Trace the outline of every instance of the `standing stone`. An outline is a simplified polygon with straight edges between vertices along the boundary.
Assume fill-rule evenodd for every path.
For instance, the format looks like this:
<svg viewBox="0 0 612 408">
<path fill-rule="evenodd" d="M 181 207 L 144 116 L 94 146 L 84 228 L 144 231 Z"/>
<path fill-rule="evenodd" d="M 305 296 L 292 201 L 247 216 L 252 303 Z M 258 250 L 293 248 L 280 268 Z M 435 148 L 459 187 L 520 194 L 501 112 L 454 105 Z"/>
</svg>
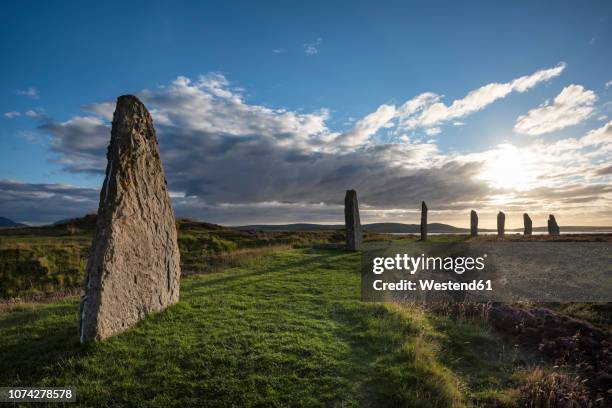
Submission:
<svg viewBox="0 0 612 408">
<path fill-rule="evenodd" d="M 473 238 L 474 237 L 478 235 L 478 216 L 476 211 L 475 210 L 471 210 L 470 215 L 470 234 Z"/>
<path fill-rule="evenodd" d="M 523 214 L 524 224 L 524 235 L 532 235 L 532 221 L 528 214 L 526 213 Z"/>
<path fill-rule="evenodd" d="M 126 95 L 118 98 L 113 120 L 110 144 L 107 151 L 108 164 L 101 192 L 95 232 L 87 267 L 86 290 L 79 307 L 79 326 L 81 343 L 102 340 L 127 329 L 152 312 L 160 311 L 179 300 L 180 259 L 175 221 L 160 157 L 158 143 L 150 114 L 142 103 L 134 96 Z"/>
<path fill-rule="evenodd" d="M 549 216 L 548 223 L 548 233 L 551 235 L 559 235 L 560 233 L 560 229 L 558 225 L 554 216 L 555 215 L 550 214 Z"/>
<path fill-rule="evenodd" d="M 504 213 L 500 211 L 497 216 L 497 227 L 498 237 L 504 237 L 505 233 L 505 215 Z"/>
<path fill-rule="evenodd" d="M 360 220 L 358 204 L 357 195 L 355 190 L 347 190 L 345 197 L 345 221 L 346 233 L 347 249 L 355 251 L 360 248 L 362 241 L 362 230 Z"/>
<path fill-rule="evenodd" d="M 427 227 L 428 229 L 427 220 L 427 215 L 428 209 L 425 202 L 423 201 L 422 200 L 421 213 L 421 221 L 420 228 L 421 240 L 423 241 L 427 240 L 427 234 L 428 236 Z"/>
</svg>

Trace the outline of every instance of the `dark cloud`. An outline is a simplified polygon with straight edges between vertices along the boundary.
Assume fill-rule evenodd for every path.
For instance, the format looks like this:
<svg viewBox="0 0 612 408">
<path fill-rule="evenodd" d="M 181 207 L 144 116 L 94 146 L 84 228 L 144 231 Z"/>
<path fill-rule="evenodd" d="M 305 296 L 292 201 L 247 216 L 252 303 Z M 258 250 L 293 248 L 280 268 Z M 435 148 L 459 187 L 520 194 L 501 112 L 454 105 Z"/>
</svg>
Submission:
<svg viewBox="0 0 612 408">
<path fill-rule="evenodd" d="M 337 150 L 333 141 L 337 138 L 351 138 L 351 132 L 340 136 L 325 127 L 326 112 L 303 114 L 245 104 L 239 95 L 228 89 L 225 79 L 219 76 L 207 76 L 194 83 L 180 77 L 171 87 L 141 94 L 152 113 L 159 136 L 162 157 L 170 190 L 186 196 L 189 200 L 174 199 L 178 214 L 204 217 L 212 220 L 266 218 L 267 210 L 279 217 L 277 204 L 261 205 L 257 203 L 289 203 L 283 209 L 290 219 L 329 217 L 340 220 L 339 211 L 327 211 L 326 206 L 341 205 L 346 188 L 358 189 L 362 204 L 384 208 L 399 208 L 416 205 L 422 199 L 430 200 L 432 204 L 446 207 L 457 202 L 483 198 L 490 189 L 483 183 L 471 181 L 481 164 L 441 160 L 435 146 L 430 144 L 402 144 L 368 145 L 352 149 Z M 103 173 L 106 164 L 105 153 L 110 134 L 109 115 L 111 108 L 108 102 L 84 106 L 86 110 L 101 116 L 76 117 L 66 122 L 47 121 L 38 128 L 51 135 L 51 147 L 58 161 L 70 172 Z M 367 125 L 360 124 L 360 139 L 387 121 L 376 113 L 368 116 Z"/>
<path fill-rule="evenodd" d="M 596 170 L 595 173 L 595 174 L 599 176 L 608 175 L 612 174 L 612 165 L 604 167 L 603 167 Z"/>
<path fill-rule="evenodd" d="M 15 221 L 37 224 L 54 222 L 63 219 L 77 217 L 96 211 L 98 206 L 99 193 L 98 189 L 82 188 L 57 184 L 36 184 L 22 183 L 6 180 L 0 180 L 0 214 Z"/>
<path fill-rule="evenodd" d="M 103 173 L 106 165 L 106 149 L 110 139 L 110 125 L 95 117 L 75 117 L 68 121 L 61 123 L 53 121 L 48 121 L 39 125 L 38 129 L 51 135 L 51 150 L 58 155 L 55 159 L 69 172 Z"/>
<path fill-rule="evenodd" d="M 547 187 L 535 188 L 524 192 L 518 195 L 518 199 L 522 197 L 539 200 L 550 200 L 554 201 L 586 199 L 591 201 L 605 197 L 607 194 L 612 193 L 612 184 L 600 184 L 587 185 L 581 184 L 573 184 L 560 187 Z"/>
<path fill-rule="evenodd" d="M 463 157 L 441 154 L 432 143 L 377 144 L 368 142 L 368 137 L 387 125 L 396 108 L 385 105 L 356 123 L 354 128 L 342 133 L 331 131 L 326 124 L 328 112 L 300 113 L 247 104 L 222 76 L 212 74 L 193 81 L 180 77 L 169 86 L 139 94 L 153 114 L 166 175 L 177 215 L 195 217 L 225 224 L 308 221 L 341 222 L 344 191 L 350 188 L 357 189 L 364 212 L 370 220 L 383 219 L 389 214 L 400 218 L 417 210 L 422 199 L 434 210 L 463 213 L 467 210 L 495 205 L 494 195 L 514 195 L 505 208 L 533 206 L 549 201 L 580 203 L 612 193 L 609 186 L 574 183 L 560 188 L 537 188 L 522 192 L 498 188 L 480 178 L 489 156 L 485 153 Z M 50 146 L 56 160 L 68 171 L 103 174 L 106 166 L 106 148 L 109 141 L 113 103 L 104 102 L 83 107 L 93 116 L 74 117 L 63 123 L 44 117 L 38 129 L 51 137 Z M 96 192 L 90 189 L 70 189 L 56 185 L 24 184 L 22 190 L 13 182 L 3 182 L 12 195 L 1 198 L 0 215 L 13 216 L 19 221 L 55 220 L 97 209 Z M 611 174 L 608 167 L 598 171 L 599 175 Z M 552 171 L 547 173 L 549 178 L 556 175 Z"/>
</svg>

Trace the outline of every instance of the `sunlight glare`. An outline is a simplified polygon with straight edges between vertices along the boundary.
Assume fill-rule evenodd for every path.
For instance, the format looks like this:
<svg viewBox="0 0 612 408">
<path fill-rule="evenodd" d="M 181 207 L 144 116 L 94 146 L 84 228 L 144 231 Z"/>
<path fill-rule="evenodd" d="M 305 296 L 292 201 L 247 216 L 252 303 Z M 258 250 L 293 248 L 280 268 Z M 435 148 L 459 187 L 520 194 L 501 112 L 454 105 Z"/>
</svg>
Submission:
<svg viewBox="0 0 612 408">
<path fill-rule="evenodd" d="M 532 159 L 530 153 L 525 149 L 520 149 L 510 144 L 501 144 L 494 150 L 490 152 L 490 156 L 486 158 L 486 163 L 480 178 L 491 183 L 494 187 L 523 191 L 529 189 L 534 181 L 534 175 L 530 170 Z"/>
</svg>

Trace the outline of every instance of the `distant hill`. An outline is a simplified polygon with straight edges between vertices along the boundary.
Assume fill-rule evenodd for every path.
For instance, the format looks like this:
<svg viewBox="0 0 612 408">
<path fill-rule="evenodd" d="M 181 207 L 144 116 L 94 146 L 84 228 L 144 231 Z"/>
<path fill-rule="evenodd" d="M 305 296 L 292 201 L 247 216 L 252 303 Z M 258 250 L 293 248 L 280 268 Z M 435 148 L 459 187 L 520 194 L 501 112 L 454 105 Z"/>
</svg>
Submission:
<svg viewBox="0 0 612 408">
<path fill-rule="evenodd" d="M 560 229 L 562 233 L 577 232 L 587 232 L 592 233 L 599 232 L 603 233 L 612 232 L 612 226 L 562 226 L 561 224 Z M 535 232 L 546 232 L 548 231 L 547 227 L 543 226 L 544 227 L 534 227 L 533 230 Z M 509 231 L 518 232 L 522 232 L 524 228 L 516 228 L 512 229 L 507 230 Z"/>
<path fill-rule="evenodd" d="M 341 224 L 324 224 L 302 223 L 295 224 L 273 225 L 260 224 L 230 227 L 239 230 L 274 231 L 327 231 L 342 230 L 345 226 Z M 372 223 L 363 225 L 364 231 L 379 233 L 389 233 L 420 234 L 420 224 L 388 223 Z M 469 233 L 469 229 L 457 227 L 448 224 L 438 223 L 430 223 L 428 226 L 428 232 L 433 233 L 446 233 L 465 234 Z M 598 232 L 612 232 L 612 227 L 578 226 L 560 226 L 561 233 L 582 232 L 589 232 L 593 233 Z M 513 232 L 522 233 L 523 228 L 507 228 L 506 232 Z M 479 232 L 484 233 L 496 232 L 496 229 L 479 228 Z M 546 232 L 548 227 L 534 227 L 533 232 Z"/>
<path fill-rule="evenodd" d="M 341 224 L 318 224 L 299 223 L 295 224 L 273 225 L 248 225 L 235 227 L 231 227 L 240 230 L 279 231 L 320 231 L 341 230 L 345 226 Z M 373 223 L 363 225 L 364 231 L 380 233 L 420 233 L 420 225 L 416 224 L 390 223 Z M 437 223 L 432 223 L 428 225 L 428 231 L 432 233 L 466 233 L 470 230 L 463 228 L 458 228 L 447 224 Z"/>
<path fill-rule="evenodd" d="M 420 233 L 420 224 L 388 223 L 373 223 L 364 225 L 364 230 L 371 232 L 384 233 L 406 233 L 415 234 Z M 466 233 L 470 231 L 468 229 L 455 227 L 451 225 L 439 223 L 430 223 L 428 226 L 428 232 L 435 233 Z"/>
<path fill-rule="evenodd" d="M 79 228 L 87 230 L 91 230 L 95 227 L 97 215 L 94 213 L 90 214 L 86 214 L 85 216 L 76 218 L 66 219 L 60 220 L 50 225 L 54 227 L 63 226 L 70 226 L 75 228 Z"/>
<path fill-rule="evenodd" d="M 290 232 L 319 232 L 344 230 L 344 224 L 329 224 L 299 223 L 275 225 L 267 224 L 257 224 L 227 227 L 202 222 L 195 220 L 179 218 L 177 222 L 185 228 L 192 224 L 210 230 L 229 228 L 235 230 L 249 231 Z M 420 224 L 388 223 L 370 223 L 363 226 L 365 231 L 378 233 L 420 234 Z M 60 220 L 46 227 L 63 229 L 67 227 L 84 232 L 93 231 L 96 223 L 96 214 L 88 214 L 83 217 Z M 612 233 L 612 226 L 565 226 L 559 226 L 562 233 L 582 232 L 587 233 Z M 470 229 L 457 227 L 448 224 L 438 223 L 429 223 L 427 232 L 434 233 L 467 234 Z M 29 227 L 25 224 L 16 223 L 9 219 L 0 217 L 0 227 Z M 522 233 L 523 228 L 506 228 L 507 233 Z M 494 233 L 496 229 L 479 228 L 480 233 Z M 548 227 L 534 227 L 533 232 L 546 232 Z M 32 227 L 36 230 L 44 227 Z"/>
<path fill-rule="evenodd" d="M 270 231 L 306 231 L 310 232 L 315 231 L 327 231 L 340 230 L 344 228 L 344 224 L 322 224 L 300 223 L 294 223 L 296 224 L 272 225 L 260 224 L 250 225 L 231 227 L 230 228 L 238 230 Z"/>
<path fill-rule="evenodd" d="M 26 227 L 27 225 L 22 223 L 18 223 L 11 220 L 7 218 L 1 217 L 0 218 L 0 228 L 5 227 Z"/>
</svg>

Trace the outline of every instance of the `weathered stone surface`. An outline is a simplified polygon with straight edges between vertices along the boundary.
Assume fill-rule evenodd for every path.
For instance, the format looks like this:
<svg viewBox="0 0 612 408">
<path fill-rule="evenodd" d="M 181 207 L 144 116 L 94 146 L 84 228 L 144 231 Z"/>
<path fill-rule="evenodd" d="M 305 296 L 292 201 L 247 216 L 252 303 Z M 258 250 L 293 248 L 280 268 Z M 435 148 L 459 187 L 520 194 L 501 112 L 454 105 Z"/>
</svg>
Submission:
<svg viewBox="0 0 612 408">
<path fill-rule="evenodd" d="M 347 248 L 350 250 L 358 250 L 362 243 L 362 230 L 360 222 L 357 194 L 355 190 L 347 190 L 345 197 L 345 218 L 346 236 Z"/>
<path fill-rule="evenodd" d="M 548 223 L 548 233 L 551 235 L 559 235 L 560 233 L 560 229 L 558 225 L 554 216 L 555 215 L 550 214 L 549 216 Z"/>
<path fill-rule="evenodd" d="M 497 228 L 498 236 L 502 238 L 505 234 L 505 215 L 504 213 L 500 211 L 497 216 Z"/>
<path fill-rule="evenodd" d="M 421 221 L 420 228 L 421 240 L 423 241 L 427 240 L 428 230 L 427 232 L 428 227 L 427 222 L 427 215 L 428 209 L 425 202 L 423 201 L 422 200 L 421 213 Z"/>
<path fill-rule="evenodd" d="M 524 224 L 524 235 L 532 235 L 532 221 L 528 214 L 526 213 L 523 214 Z"/>
<path fill-rule="evenodd" d="M 126 95 L 118 98 L 113 120 L 110 144 L 107 153 L 108 161 L 105 178 L 101 192 L 96 227 L 90 256 L 87 266 L 86 291 L 81 301 L 79 311 L 80 342 L 103 340 L 132 326 L 149 313 L 159 311 L 179 300 L 180 259 L 174 216 L 159 153 L 159 148 L 151 117 L 144 105 L 134 96 Z"/>
<path fill-rule="evenodd" d="M 476 211 L 475 210 L 471 210 L 470 215 L 470 235 L 473 236 L 477 236 L 478 234 L 478 216 Z"/>
</svg>

